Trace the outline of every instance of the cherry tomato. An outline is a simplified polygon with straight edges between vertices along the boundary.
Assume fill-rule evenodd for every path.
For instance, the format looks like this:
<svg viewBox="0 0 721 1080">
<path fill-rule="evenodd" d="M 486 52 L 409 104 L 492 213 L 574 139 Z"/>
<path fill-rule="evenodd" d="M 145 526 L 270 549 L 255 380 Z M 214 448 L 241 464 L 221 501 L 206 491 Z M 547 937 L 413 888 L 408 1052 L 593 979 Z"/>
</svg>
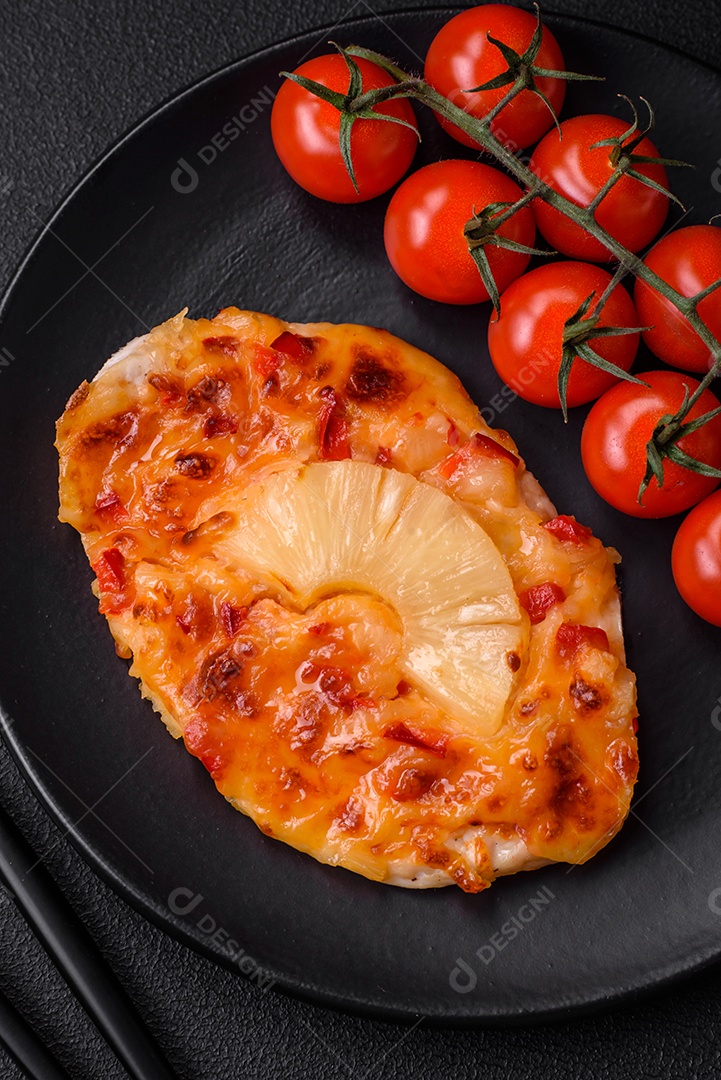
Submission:
<svg viewBox="0 0 721 1080">
<path fill-rule="evenodd" d="M 283 165 L 294 180 L 309 193 L 331 202 L 354 203 L 374 198 L 391 188 L 407 171 L 415 154 L 417 138 L 413 131 L 397 123 L 361 119 L 354 122 L 351 132 L 351 155 L 359 191 L 355 190 L 342 159 L 339 140 L 340 113 L 336 108 L 290 80 L 285 80 L 276 97 L 271 112 L 271 132 L 275 149 Z M 302 65 L 294 72 L 340 93 L 347 93 L 350 83 L 349 69 L 340 53 L 313 58 Z M 356 59 L 362 75 L 363 91 L 385 87 L 394 81 L 377 66 L 363 59 Z M 376 113 L 394 116 L 416 127 L 415 117 L 408 99 L 397 99 L 376 107 Z"/>
<path fill-rule="evenodd" d="M 697 474 L 669 460 L 664 460 L 664 483 L 660 489 L 654 476 L 644 495 L 642 505 L 637 501 L 638 491 L 646 470 L 646 445 L 661 417 L 676 413 L 683 401 L 685 386 L 691 394 L 700 384 L 692 377 L 665 370 L 642 373 L 648 387 L 623 382 L 612 387 L 593 406 L 584 425 L 581 442 L 582 460 L 587 477 L 597 492 L 612 506 L 635 517 L 654 518 L 669 516 L 688 509 L 710 493 L 719 483 L 718 479 Z M 677 442 L 678 447 L 687 454 L 716 468 L 721 468 L 721 415 Z M 719 400 L 707 389 L 687 415 L 691 420 L 719 406 Z"/>
<path fill-rule="evenodd" d="M 711 624 L 721 627 L 721 492 L 716 492 L 705 499 L 691 511 L 682 523 L 677 533 L 672 550 L 672 570 L 676 585 L 682 597 L 694 612 Z"/>
<path fill-rule="evenodd" d="M 694 225 L 671 232 L 657 243 L 644 260 L 648 267 L 684 296 L 691 297 L 721 277 L 721 229 L 710 225 Z M 637 279 L 634 294 L 641 325 L 652 327 L 642 335 L 648 347 L 658 358 L 671 365 L 690 371 L 707 373 L 712 363 L 712 357 L 708 347 L 674 305 L 641 279 Z M 721 341 L 721 289 L 712 293 L 698 304 L 697 312 L 716 338 Z"/>
<path fill-rule="evenodd" d="M 522 54 L 531 42 L 536 26 L 536 18 L 527 11 L 502 4 L 485 4 L 462 12 L 444 25 L 431 43 L 425 63 L 425 79 L 436 90 L 470 115 L 482 118 L 507 94 L 509 86 L 475 93 L 467 92 L 507 70 L 507 65 L 499 49 L 487 40 L 488 34 Z M 491 123 L 491 129 L 498 139 L 514 150 L 534 144 L 553 124 L 552 114 L 540 97 L 525 89 L 507 105 Z M 534 64 L 547 70 L 565 70 L 562 53 L 552 33 L 544 26 L 541 45 Z M 565 97 L 565 83 L 563 79 L 538 78 L 537 87 L 545 94 L 558 116 Z M 440 122 L 447 132 L 466 146 L 476 147 L 475 141 L 458 127 L 439 117 Z"/>
<path fill-rule="evenodd" d="M 548 407 L 559 408 L 558 375 L 562 359 L 564 324 L 593 291 L 599 299 L 612 279 L 610 274 L 600 267 L 578 262 L 555 262 L 538 267 L 515 281 L 501 296 L 501 316 L 492 315 L 488 330 L 488 341 L 491 358 L 496 370 L 506 384 L 525 400 Z M 599 396 L 616 381 L 616 377 L 577 357 L 572 367 L 567 388 L 567 405 L 573 406 L 585 403 Z M 639 343 L 639 334 L 590 339 L 588 344 L 598 355 L 626 371 L 631 368 Z M 616 285 L 599 316 L 599 326 L 637 326 L 637 318 L 630 296 L 622 285 Z"/>
<path fill-rule="evenodd" d="M 551 187 L 579 206 L 587 207 L 612 174 L 611 146 L 591 148 L 598 141 L 622 136 L 629 126 L 621 119 L 603 115 L 585 115 L 564 121 L 561 125 L 562 138 L 556 129 L 549 132 L 534 150 L 529 167 Z M 632 177 L 622 176 L 602 200 L 595 212 L 596 221 L 613 237 L 635 253 L 651 242 L 663 226 L 668 210 L 668 198 Z M 554 249 L 570 257 L 595 261 L 609 261 L 614 257 L 602 243 L 539 198 L 532 203 L 538 229 Z M 636 163 L 635 169 L 664 187 L 668 187 L 666 169 L 660 164 Z M 633 153 L 657 158 L 659 152 L 649 138 L 644 138 Z"/>
<path fill-rule="evenodd" d="M 433 300 L 454 304 L 471 304 L 487 300 L 489 296 L 466 243 L 463 228 L 471 218 L 493 202 L 515 202 L 523 194 L 518 185 L 503 173 L 487 165 L 471 161 L 449 160 L 425 166 L 407 178 L 394 193 L 386 214 L 384 234 L 386 251 L 394 270 L 406 285 L 421 295 Z M 497 286 L 500 292 L 523 272 L 529 261 L 528 255 L 487 244 L 488 260 Z M 533 244 L 535 233 L 532 213 L 528 207 L 524 207 L 500 227 L 500 235 L 529 246 Z"/>
</svg>

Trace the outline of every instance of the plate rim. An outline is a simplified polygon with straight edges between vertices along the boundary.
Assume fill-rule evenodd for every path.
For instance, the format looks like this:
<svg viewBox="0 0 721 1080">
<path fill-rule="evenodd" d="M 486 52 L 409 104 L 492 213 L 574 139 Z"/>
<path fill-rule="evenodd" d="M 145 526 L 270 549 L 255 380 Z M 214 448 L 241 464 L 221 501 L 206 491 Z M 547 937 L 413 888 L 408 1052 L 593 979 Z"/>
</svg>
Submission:
<svg viewBox="0 0 721 1080">
<path fill-rule="evenodd" d="M 345 993 L 341 995 L 284 973 L 263 962 L 262 969 L 272 978 L 270 990 L 342 1013 L 410 1025 L 421 1017 L 431 1027 L 465 1029 L 530 1027 L 609 1013 L 624 1005 L 635 1004 L 672 987 L 687 982 L 721 961 L 721 945 L 711 949 L 698 951 L 689 963 L 672 962 L 654 970 L 641 984 L 617 991 L 603 992 L 569 1003 L 522 1013 L 474 1014 L 420 1013 L 411 1009 L 379 1004 Z M 252 979 L 232 963 L 232 958 L 209 947 L 205 937 L 136 888 L 117 871 L 101 851 L 76 831 L 74 824 L 52 798 L 21 739 L 15 735 L 13 717 L 0 704 L 0 734 L 14 762 L 34 797 L 86 864 L 114 893 L 154 926 L 197 953 L 251 983 Z M 216 68 L 161 101 L 124 130 L 75 180 L 26 246 L 0 297 L 0 334 L 15 293 L 47 235 L 81 191 L 106 164 L 134 138 L 176 106 L 201 89 L 285 47 L 312 41 L 309 52 L 322 45 L 323 34 L 332 32 L 338 25 L 319 25 L 243 54 Z M 551 10 L 544 13 L 554 22 L 593 27 L 655 46 L 717 76 L 721 76 L 721 66 L 695 57 L 684 50 L 648 35 L 596 20 Z M 445 3 L 424 7 L 401 7 L 382 12 L 381 21 L 398 16 L 421 17 L 456 14 L 461 9 Z M 380 16 L 369 14 L 344 21 L 340 25 L 353 29 L 375 24 Z"/>
</svg>

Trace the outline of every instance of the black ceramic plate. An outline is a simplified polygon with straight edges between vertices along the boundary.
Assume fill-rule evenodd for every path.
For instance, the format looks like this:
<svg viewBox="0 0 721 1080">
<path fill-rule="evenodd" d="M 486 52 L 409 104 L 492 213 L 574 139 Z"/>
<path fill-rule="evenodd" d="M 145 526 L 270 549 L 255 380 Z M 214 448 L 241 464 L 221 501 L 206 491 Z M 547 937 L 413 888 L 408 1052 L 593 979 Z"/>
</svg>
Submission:
<svg viewBox="0 0 721 1080">
<path fill-rule="evenodd" d="M 5 737 L 41 798 L 92 865 L 148 917 L 222 963 L 328 1004 L 408 1018 L 417 1015 L 456 1021 L 496 1021 L 560 1015 L 636 993 L 721 954 L 721 705 L 720 632 L 700 623 L 675 595 L 668 553 L 677 522 L 636 522 L 614 512 L 596 497 L 583 475 L 578 449 L 582 412 L 564 428 L 558 414 L 521 403 L 493 405 L 500 386 L 485 352 L 486 308 L 446 309 L 408 293 L 385 263 L 381 226 L 386 199 L 352 209 L 310 199 L 288 179 L 274 156 L 269 133 L 269 106 L 281 69 L 292 68 L 331 37 L 368 44 L 416 67 L 447 12 L 375 17 L 281 45 L 223 70 L 164 106 L 110 152 L 78 186 L 34 245 L 4 303 L 0 336 L 0 415 L 3 557 L 0 563 L 0 693 Z M 455 889 L 411 893 L 326 867 L 266 837 L 221 799 L 199 762 L 171 739 L 129 678 L 89 589 L 91 574 L 76 533 L 56 521 L 56 462 L 53 425 L 71 391 L 122 343 L 188 305 L 192 315 L 211 314 L 230 302 L 297 320 L 353 321 L 383 326 L 433 353 L 457 372 L 486 415 L 510 430 L 552 498 L 622 552 L 628 659 L 639 676 L 642 766 L 635 807 L 620 836 L 587 866 L 552 868 L 499 881 L 486 895 L 468 896 Z M 664 153 L 698 163 L 697 172 L 678 171 L 676 188 L 699 222 L 718 210 L 717 119 L 721 110 L 721 76 L 668 49 L 591 24 L 551 19 L 571 68 L 607 75 L 607 84 L 570 85 L 566 114 L 621 109 L 616 92 L 650 97 L 658 111 L 657 139 Z M 460 153 L 426 115 L 421 162 Z"/>
</svg>

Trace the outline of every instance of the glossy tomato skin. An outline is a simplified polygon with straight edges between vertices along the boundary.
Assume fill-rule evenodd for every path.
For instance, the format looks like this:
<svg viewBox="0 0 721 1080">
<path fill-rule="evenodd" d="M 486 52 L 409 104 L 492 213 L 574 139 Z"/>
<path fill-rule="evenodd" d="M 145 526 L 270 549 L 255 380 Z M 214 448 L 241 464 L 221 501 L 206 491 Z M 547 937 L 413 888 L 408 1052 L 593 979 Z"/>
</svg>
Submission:
<svg viewBox="0 0 721 1080">
<path fill-rule="evenodd" d="M 497 202 L 513 202 L 522 196 L 521 188 L 502 172 L 487 165 L 473 161 L 449 160 L 428 165 L 409 176 L 398 188 L 391 199 L 385 219 L 384 238 L 387 253 L 394 270 L 407 286 L 428 299 L 451 304 L 471 304 L 488 300 L 488 294 L 475 263 L 469 252 L 463 230 L 466 222 L 488 205 Z M 489 262 L 500 292 L 526 269 L 530 256 L 489 245 L 487 249 Z M 524 207 L 501 226 L 500 234 L 532 247 L 535 237 L 533 215 L 528 207 Z"/>
<path fill-rule="evenodd" d="M 684 296 L 691 297 L 721 277 L 721 228 L 709 225 L 695 225 L 673 231 L 659 241 L 643 260 L 647 266 Z M 704 374 L 710 369 L 712 358 L 709 349 L 684 317 L 673 304 L 641 279 L 637 279 L 634 294 L 641 324 L 651 328 L 643 334 L 644 340 L 655 356 L 672 366 Z M 711 294 L 698 304 L 697 312 L 717 339 L 721 342 L 721 290 Z"/>
<path fill-rule="evenodd" d="M 712 477 L 704 477 L 666 459 L 664 463 L 664 485 L 659 489 L 656 479 L 652 478 L 640 505 L 637 500 L 638 490 L 646 469 L 646 445 L 657 423 L 663 416 L 674 414 L 683 403 L 685 386 L 691 394 L 700 384 L 692 377 L 665 370 L 642 373 L 648 387 L 622 382 L 611 388 L 593 406 L 584 425 L 581 442 L 582 460 L 587 477 L 599 495 L 612 506 L 634 517 L 655 518 L 668 516 L 687 510 L 713 491 L 720 481 Z M 677 445 L 686 453 L 716 468 L 721 468 L 721 417 L 717 417 L 706 425 L 680 440 Z M 686 418 L 691 420 L 720 406 L 716 396 L 706 389 Z"/>
<path fill-rule="evenodd" d="M 593 291 L 599 298 L 610 282 L 611 275 L 601 267 L 579 262 L 557 262 L 540 266 L 516 280 L 501 296 L 501 316 L 492 315 L 488 330 L 488 341 L 491 358 L 498 375 L 523 399 L 547 407 L 560 408 L 557 383 L 562 357 L 562 341 L 565 322 Z M 570 372 L 567 390 L 567 404 L 573 406 L 583 404 L 598 397 L 617 381 L 615 377 L 577 358 Z M 600 356 L 626 370 L 630 370 L 640 341 L 637 333 L 622 336 L 593 339 L 588 343 Z M 601 312 L 598 326 L 637 326 L 636 313 L 629 294 L 622 285 L 617 285 Z"/>
<path fill-rule="evenodd" d="M 693 611 L 712 625 L 721 627 L 721 492 L 717 491 L 692 509 L 679 528 L 672 548 L 672 569 L 675 582 L 680 594 Z"/>
<path fill-rule="evenodd" d="M 487 33 L 522 54 L 528 46 L 536 27 L 536 19 L 529 12 L 504 4 L 485 4 L 462 12 L 444 25 L 431 43 L 425 63 L 425 79 L 435 89 L 469 114 L 482 118 L 503 98 L 509 87 L 473 93 L 464 92 L 488 81 L 508 69 L 501 52 L 487 40 Z M 554 124 L 548 108 L 537 95 L 525 89 L 501 111 L 491 125 L 492 132 L 513 151 L 526 147 L 537 141 Z M 537 66 L 550 70 L 564 70 L 564 60 L 558 43 L 548 28 L 544 27 L 541 46 L 536 61 Z M 558 116 L 565 97 L 565 82 L 561 79 L 540 78 L 537 82 L 539 89 L 547 96 Z M 446 131 L 465 146 L 474 147 L 478 144 L 458 127 L 439 117 L 440 122 Z"/>
<path fill-rule="evenodd" d="M 598 141 L 623 135 L 629 126 L 618 118 L 594 114 L 568 119 L 561 124 L 562 139 L 555 128 L 546 135 L 533 152 L 529 167 L 551 187 L 579 206 L 587 208 L 613 172 L 610 147 L 590 148 Z M 631 177 L 623 176 L 602 200 L 595 212 L 596 221 L 613 237 L 634 253 L 648 245 L 660 231 L 666 219 L 669 201 L 667 197 Z M 610 261 L 613 257 L 607 248 L 579 226 L 540 199 L 535 199 L 533 209 L 539 231 L 554 249 L 569 257 L 594 261 Z M 668 187 L 667 173 L 663 165 L 637 164 L 637 170 L 664 187 Z M 634 152 L 640 155 L 658 157 L 658 151 L 650 139 L 644 138 Z"/>
<path fill-rule="evenodd" d="M 275 150 L 288 173 L 303 188 L 318 198 L 337 203 L 357 203 L 373 198 L 389 190 L 407 172 L 416 151 L 417 138 L 413 131 L 396 123 L 371 120 L 355 120 L 351 134 L 351 153 L 359 191 L 355 190 L 343 162 L 339 146 L 340 113 L 332 106 L 290 80 L 285 80 L 276 96 L 271 113 L 271 131 Z M 345 61 L 339 53 L 314 58 L 301 65 L 295 72 L 340 93 L 348 92 L 350 76 Z M 364 91 L 391 85 L 393 80 L 377 66 L 363 59 L 356 59 L 362 74 Z M 413 110 L 408 99 L 398 99 L 378 106 L 376 112 L 394 116 L 416 126 Z"/>
</svg>

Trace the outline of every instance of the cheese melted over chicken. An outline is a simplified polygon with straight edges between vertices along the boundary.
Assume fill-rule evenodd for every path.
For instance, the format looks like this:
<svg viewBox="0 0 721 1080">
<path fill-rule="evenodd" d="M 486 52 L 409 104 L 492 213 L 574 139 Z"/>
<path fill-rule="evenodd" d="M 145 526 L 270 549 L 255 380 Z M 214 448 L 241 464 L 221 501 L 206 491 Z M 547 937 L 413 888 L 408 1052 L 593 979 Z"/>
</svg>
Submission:
<svg viewBox="0 0 721 1080">
<path fill-rule="evenodd" d="M 490 431 L 454 375 L 430 357 L 384 331 L 352 325 L 288 325 L 274 318 L 229 308 L 212 320 L 189 321 L 182 314 L 127 345 L 73 395 L 59 424 L 61 519 L 78 529 L 96 577 L 96 591 L 121 655 L 168 727 L 207 768 L 220 792 L 267 833 L 331 865 L 341 865 L 375 880 L 416 887 L 456 884 L 470 893 L 484 890 L 496 876 L 554 861 L 585 862 L 615 834 L 627 814 L 637 770 L 634 678 L 625 665 L 614 554 L 571 517 L 558 516 L 504 431 Z"/>
</svg>

